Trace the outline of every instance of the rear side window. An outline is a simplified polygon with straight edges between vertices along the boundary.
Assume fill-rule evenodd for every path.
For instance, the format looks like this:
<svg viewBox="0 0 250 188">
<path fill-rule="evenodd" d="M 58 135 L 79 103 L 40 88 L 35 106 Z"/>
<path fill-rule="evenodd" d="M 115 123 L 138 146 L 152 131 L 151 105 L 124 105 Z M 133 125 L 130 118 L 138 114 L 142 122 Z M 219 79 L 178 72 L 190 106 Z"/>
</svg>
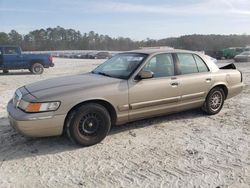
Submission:
<svg viewBox="0 0 250 188">
<path fill-rule="evenodd" d="M 150 71 L 154 73 L 154 76 L 155 78 L 160 77 L 165 77 L 172 76 L 175 74 L 174 69 L 174 65 L 173 61 L 172 56 L 171 54 L 158 54 L 151 58 L 148 63 L 147 63 L 143 69 L 144 70 Z"/>
<path fill-rule="evenodd" d="M 199 72 L 208 72 L 209 71 L 206 65 L 202 59 L 198 56 L 197 55 L 193 55 L 195 59 L 198 69 Z"/>
<path fill-rule="evenodd" d="M 192 54 L 178 53 L 177 56 L 178 57 L 180 66 L 179 67 L 182 74 L 185 74 L 198 73 L 199 71 L 196 64 L 195 60 Z"/>
<path fill-rule="evenodd" d="M 4 50 L 4 54 L 10 54 L 8 55 L 14 54 L 18 54 L 18 51 L 16 47 L 5 47 Z"/>
</svg>

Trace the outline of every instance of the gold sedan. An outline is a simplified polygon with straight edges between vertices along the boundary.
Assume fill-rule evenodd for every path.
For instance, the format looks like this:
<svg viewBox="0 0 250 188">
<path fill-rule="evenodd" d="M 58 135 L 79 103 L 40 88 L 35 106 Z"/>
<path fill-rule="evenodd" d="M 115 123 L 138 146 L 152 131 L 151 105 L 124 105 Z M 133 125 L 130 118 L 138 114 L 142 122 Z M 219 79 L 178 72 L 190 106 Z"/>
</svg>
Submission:
<svg viewBox="0 0 250 188">
<path fill-rule="evenodd" d="M 108 133 L 112 125 L 118 125 L 137 120 L 190 109 L 195 108 L 202 108 L 207 114 L 212 115 L 217 113 L 222 109 L 224 101 L 240 93 L 243 89 L 242 74 L 232 64 L 220 69 L 206 56 L 197 52 L 178 50 L 162 50 L 152 49 L 150 50 L 140 50 L 121 53 L 108 60 L 89 73 L 46 80 L 24 86 L 16 90 L 13 100 L 9 101 L 7 108 L 11 125 L 22 134 L 31 137 L 40 137 L 61 135 L 65 131 L 70 139 L 76 143 L 85 146 L 93 145 L 103 140 Z"/>
</svg>

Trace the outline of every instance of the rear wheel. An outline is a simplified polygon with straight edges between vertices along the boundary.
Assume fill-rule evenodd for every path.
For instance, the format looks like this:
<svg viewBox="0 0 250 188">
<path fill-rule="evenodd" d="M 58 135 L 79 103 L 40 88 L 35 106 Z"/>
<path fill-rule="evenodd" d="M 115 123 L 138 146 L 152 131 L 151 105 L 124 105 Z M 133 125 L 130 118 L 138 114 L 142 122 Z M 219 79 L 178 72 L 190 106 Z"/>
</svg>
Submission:
<svg viewBox="0 0 250 188">
<path fill-rule="evenodd" d="M 212 115 L 219 113 L 223 106 L 225 98 L 225 94 L 222 88 L 218 87 L 216 87 L 212 89 L 207 96 L 206 100 L 202 108 L 207 114 Z"/>
<path fill-rule="evenodd" d="M 42 64 L 40 63 L 36 63 L 32 64 L 33 65 L 29 68 L 30 72 L 32 72 L 34 74 L 42 74 L 44 70 L 44 68 Z"/>
<path fill-rule="evenodd" d="M 109 113 L 104 107 L 98 104 L 93 103 L 89 103 L 89 104 L 84 105 L 75 110 L 72 114 L 67 125 L 66 129 L 68 137 L 74 142 L 83 146 L 88 146 L 96 144 L 100 142 L 105 138 L 109 131 L 111 126 L 111 121 Z"/>
</svg>

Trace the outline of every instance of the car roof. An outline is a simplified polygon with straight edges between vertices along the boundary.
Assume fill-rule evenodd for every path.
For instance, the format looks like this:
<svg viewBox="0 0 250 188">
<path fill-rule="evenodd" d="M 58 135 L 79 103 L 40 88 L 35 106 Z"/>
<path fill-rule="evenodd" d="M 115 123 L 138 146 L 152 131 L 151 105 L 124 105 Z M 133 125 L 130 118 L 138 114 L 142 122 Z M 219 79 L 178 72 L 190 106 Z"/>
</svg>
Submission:
<svg viewBox="0 0 250 188">
<path fill-rule="evenodd" d="M 202 57 L 202 59 L 206 61 L 207 66 L 209 67 L 210 71 L 214 72 L 219 70 L 217 66 L 208 56 L 203 53 L 199 51 L 193 51 L 178 49 L 137 49 L 139 50 L 135 50 L 124 52 L 125 53 L 136 53 L 147 54 L 151 56 L 151 55 L 155 55 L 163 53 L 184 53 L 195 54 L 201 57 Z"/>
<path fill-rule="evenodd" d="M 149 54 L 149 55 L 153 54 L 164 53 L 195 53 L 200 54 L 201 52 L 192 51 L 179 49 L 140 49 L 136 50 L 129 51 L 126 53 L 130 52 L 137 53 Z"/>
</svg>

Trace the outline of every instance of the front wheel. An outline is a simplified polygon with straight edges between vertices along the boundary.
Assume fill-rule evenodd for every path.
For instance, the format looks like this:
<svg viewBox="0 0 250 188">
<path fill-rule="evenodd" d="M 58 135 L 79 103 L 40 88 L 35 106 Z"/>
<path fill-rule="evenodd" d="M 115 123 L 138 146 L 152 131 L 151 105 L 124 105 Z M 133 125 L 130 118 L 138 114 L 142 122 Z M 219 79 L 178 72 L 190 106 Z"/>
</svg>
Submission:
<svg viewBox="0 0 250 188">
<path fill-rule="evenodd" d="M 102 106 L 98 104 L 93 103 L 89 103 L 82 106 L 75 110 L 70 116 L 69 121 L 67 124 L 66 131 L 69 138 L 74 142 L 80 145 L 85 146 L 90 146 L 96 144 L 100 142 L 105 138 L 109 131 L 111 126 L 111 120 L 109 112 Z"/>
<path fill-rule="evenodd" d="M 225 94 L 222 88 L 218 87 L 216 87 L 212 89 L 207 96 L 206 100 L 202 108 L 207 114 L 212 115 L 219 113 L 223 106 L 225 98 Z"/>
<path fill-rule="evenodd" d="M 42 64 L 38 63 L 34 63 L 29 70 L 31 71 L 29 72 L 32 72 L 34 74 L 42 74 L 44 70 L 44 68 Z"/>
</svg>

